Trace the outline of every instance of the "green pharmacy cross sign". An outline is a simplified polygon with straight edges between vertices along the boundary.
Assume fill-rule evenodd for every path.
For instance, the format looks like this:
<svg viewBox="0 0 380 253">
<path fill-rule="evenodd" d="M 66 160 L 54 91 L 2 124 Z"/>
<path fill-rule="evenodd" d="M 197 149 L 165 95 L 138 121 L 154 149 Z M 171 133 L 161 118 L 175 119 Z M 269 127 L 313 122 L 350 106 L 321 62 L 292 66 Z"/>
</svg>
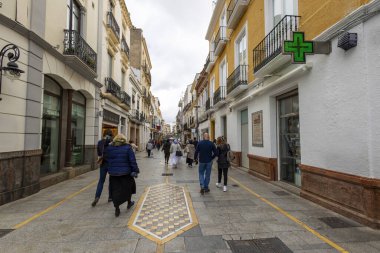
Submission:
<svg viewBox="0 0 380 253">
<path fill-rule="evenodd" d="M 288 54 L 292 55 L 292 62 L 295 63 L 300 63 L 298 64 L 306 63 L 306 54 L 314 54 L 314 42 L 310 41 L 305 41 L 304 32 L 292 32 L 293 38 L 294 39 L 290 41 L 288 40 L 284 41 L 283 50 L 283 54 Z"/>
</svg>

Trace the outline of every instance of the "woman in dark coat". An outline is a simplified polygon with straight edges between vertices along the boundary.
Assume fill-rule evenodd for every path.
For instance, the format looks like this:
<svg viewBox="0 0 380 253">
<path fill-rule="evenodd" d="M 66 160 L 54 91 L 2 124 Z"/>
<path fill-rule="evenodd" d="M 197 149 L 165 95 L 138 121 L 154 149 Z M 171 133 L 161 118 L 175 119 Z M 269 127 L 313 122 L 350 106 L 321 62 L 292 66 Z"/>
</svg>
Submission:
<svg viewBox="0 0 380 253">
<path fill-rule="evenodd" d="M 129 209 L 134 205 L 134 201 L 131 200 L 132 194 L 136 194 L 136 188 L 135 177 L 137 177 L 139 170 L 134 153 L 132 147 L 128 144 L 125 136 L 121 134 L 114 137 L 112 144 L 105 150 L 105 160 L 109 175 L 110 175 L 110 181 L 112 197 L 112 200 L 115 207 L 115 215 L 117 218 L 120 214 L 120 210 L 119 206 L 128 201 L 127 209 Z"/>
<path fill-rule="evenodd" d="M 227 191 L 227 187 L 228 169 L 230 167 L 230 163 L 227 158 L 228 151 L 230 151 L 230 147 L 225 141 L 223 137 L 218 137 L 217 144 L 218 158 L 217 162 L 218 166 L 218 183 L 216 183 L 217 188 L 221 187 L 222 172 L 223 174 L 224 180 L 223 191 L 225 192 Z"/>
<path fill-rule="evenodd" d="M 170 156 L 170 152 L 171 144 L 169 140 L 166 140 L 162 148 L 162 151 L 164 151 L 165 157 L 165 164 L 167 165 L 169 161 Z"/>
</svg>

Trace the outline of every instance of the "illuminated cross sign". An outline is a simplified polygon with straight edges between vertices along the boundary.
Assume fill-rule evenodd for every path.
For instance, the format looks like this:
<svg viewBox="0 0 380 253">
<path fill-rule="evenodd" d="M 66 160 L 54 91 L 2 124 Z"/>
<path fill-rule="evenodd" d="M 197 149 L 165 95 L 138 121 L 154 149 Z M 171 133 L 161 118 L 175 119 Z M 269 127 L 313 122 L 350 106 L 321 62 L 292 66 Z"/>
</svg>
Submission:
<svg viewBox="0 0 380 253">
<path fill-rule="evenodd" d="M 295 63 L 306 63 L 306 54 L 314 54 L 314 42 L 310 41 L 305 41 L 304 36 L 304 32 L 294 32 L 292 33 L 293 37 L 293 40 L 289 41 L 284 41 L 283 52 L 283 54 L 288 54 L 292 55 L 292 62 Z"/>
</svg>

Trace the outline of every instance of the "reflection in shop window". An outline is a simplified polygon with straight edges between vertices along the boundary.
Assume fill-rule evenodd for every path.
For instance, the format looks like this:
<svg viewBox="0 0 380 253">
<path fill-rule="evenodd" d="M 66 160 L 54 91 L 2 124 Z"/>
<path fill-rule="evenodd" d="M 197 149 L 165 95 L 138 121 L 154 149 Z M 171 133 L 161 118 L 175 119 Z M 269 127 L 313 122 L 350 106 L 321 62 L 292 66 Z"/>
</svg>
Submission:
<svg viewBox="0 0 380 253">
<path fill-rule="evenodd" d="M 85 131 L 85 99 L 83 95 L 79 92 L 75 92 L 73 93 L 72 116 L 72 123 L 71 127 L 72 129 L 72 162 L 71 160 L 73 166 L 77 165 L 81 165 L 84 163 Z"/>
</svg>

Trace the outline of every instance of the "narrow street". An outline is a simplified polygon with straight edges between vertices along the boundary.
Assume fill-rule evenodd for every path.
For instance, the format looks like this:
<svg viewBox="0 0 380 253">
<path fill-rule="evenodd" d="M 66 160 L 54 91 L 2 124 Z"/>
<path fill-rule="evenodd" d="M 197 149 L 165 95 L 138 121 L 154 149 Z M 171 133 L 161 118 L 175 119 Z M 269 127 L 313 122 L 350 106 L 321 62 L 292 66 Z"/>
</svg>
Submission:
<svg viewBox="0 0 380 253">
<path fill-rule="evenodd" d="M 198 174 L 196 167 L 188 168 L 182 158 L 181 165 L 176 169 L 168 168 L 164 165 L 163 154 L 154 150 L 154 158 L 147 158 L 145 153 L 138 153 L 138 162 L 141 172 L 137 180 L 137 194 L 133 198 L 137 204 L 127 212 L 126 205 L 122 205 L 120 217 L 115 218 L 113 204 L 107 202 L 107 182 L 97 207 L 90 207 L 94 196 L 98 174 L 97 170 L 47 188 L 32 196 L 0 206 L 0 253 L 23 252 L 190 252 L 194 253 L 265 252 L 380 252 L 380 232 L 361 225 L 288 192 L 274 185 L 255 178 L 237 169 L 230 169 L 229 187 L 227 193 L 215 187 L 217 172 L 213 170 L 210 185 L 211 191 L 203 196 L 199 193 Z M 170 184 L 169 194 L 174 190 L 182 198 L 168 199 L 170 203 L 178 199 L 178 204 L 184 203 L 188 210 L 176 207 L 176 209 L 185 210 L 185 214 L 180 214 L 169 220 L 170 213 L 157 211 L 165 205 L 149 205 L 149 196 L 166 187 Z M 144 212 L 159 216 L 167 226 L 167 234 L 172 233 L 169 241 L 161 238 L 152 226 L 145 229 L 153 233 L 136 233 L 137 229 L 131 227 L 136 219 L 136 224 L 143 225 L 137 221 Z M 239 245 L 243 247 L 251 239 L 270 239 L 251 241 L 251 250 L 236 250 Z M 189 226 L 174 230 L 180 226 L 181 219 L 191 222 Z M 152 220 L 140 218 L 146 224 L 155 224 Z M 157 184 L 162 186 L 150 188 L 148 195 L 146 189 Z M 183 187 L 185 194 L 179 193 Z M 196 217 L 188 217 L 193 215 L 193 207 Z M 251 251 L 255 246 L 259 251 Z M 162 176 L 166 172 L 170 176 Z M 136 210 L 142 207 L 143 211 Z"/>
</svg>

